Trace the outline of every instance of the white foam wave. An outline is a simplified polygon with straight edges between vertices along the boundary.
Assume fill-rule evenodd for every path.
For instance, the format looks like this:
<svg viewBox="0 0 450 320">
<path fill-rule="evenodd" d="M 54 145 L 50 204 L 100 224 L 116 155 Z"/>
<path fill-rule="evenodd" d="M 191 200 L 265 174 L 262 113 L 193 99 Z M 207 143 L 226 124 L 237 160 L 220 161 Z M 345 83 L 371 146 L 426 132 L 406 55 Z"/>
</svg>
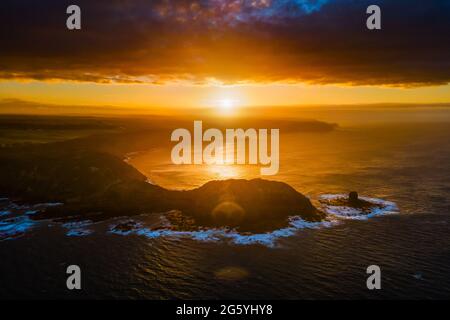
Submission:
<svg viewBox="0 0 450 320">
<path fill-rule="evenodd" d="M 399 213 L 399 209 L 395 203 L 393 202 L 381 199 L 368 197 L 358 197 L 362 200 L 375 204 L 374 208 L 367 209 L 364 211 L 360 209 L 346 206 L 339 206 L 322 203 L 322 208 L 327 214 L 343 219 L 362 220 L 366 220 L 373 217 Z M 340 194 L 327 194 L 321 196 L 320 199 L 325 200 L 329 200 L 346 199 L 348 195 Z"/>
<path fill-rule="evenodd" d="M 322 209 L 329 215 L 324 221 L 318 222 L 309 222 L 304 220 L 298 216 L 290 217 L 288 227 L 275 230 L 270 232 L 257 234 L 245 233 L 240 233 L 235 230 L 223 229 L 208 229 L 196 231 L 177 231 L 166 229 L 153 230 L 143 226 L 138 222 L 134 222 L 136 227 L 125 231 L 117 230 L 118 224 L 110 226 L 110 233 L 121 235 L 133 235 L 144 236 L 148 238 L 153 239 L 164 237 L 177 238 L 188 238 L 199 241 L 207 242 L 228 241 L 237 245 L 253 245 L 257 244 L 269 247 L 276 247 L 278 239 L 292 237 L 299 231 L 303 229 L 315 229 L 332 227 L 340 223 L 346 219 L 354 219 L 363 220 L 376 216 L 399 213 L 398 207 L 395 203 L 381 199 L 365 197 L 359 197 L 361 199 L 378 205 L 365 212 L 361 210 L 349 207 L 322 204 Z M 333 200 L 342 198 L 347 196 L 340 194 L 329 194 L 319 197 L 324 200 Z"/>
<path fill-rule="evenodd" d="M 33 221 L 27 216 L 23 215 L 24 216 L 19 216 L 7 219 L 0 220 L 0 241 L 14 239 L 22 236 L 33 228 L 37 223 Z"/>
<path fill-rule="evenodd" d="M 63 205 L 60 203 L 44 203 L 33 205 L 21 205 L 14 203 L 7 198 L 0 198 L 2 205 L 0 209 L 0 241 L 15 239 L 24 235 L 35 227 L 39 222 L 31 220 L 30 216 L 38 213 L 41 209 L 45 209 L 47 207 Z"/>
<path fill-rule="evenodd" d="M 309 222 L 304 220 L 300 217 L 291 217 L 289 220 L 289 226 L 284 228 L 265 233 L 254 234 L 240 233 L 234 230 L 224 229 L 209 229 L 194 231 L 177 231 L 166 229 L 152 230 L 136 223 L 137 227 L 126 231 L 116 230 L 117 225 L 110 225 L 110 233 L 120 235 L 133 235 L 144 236 L 151 239 L 163 237 L 178 238 L 189 238 L 197 241 L 208 242 L 215 242 L 225 240 L 237 245 L 253 245 L 258 244 L 270 247 L 275 247 L 278 239 L 294 236 L 300 229 L 315 229 L 323 227 L 330 227 L 338 221 L 329 220 L 321 222 Z"/>
<path fill-rule="evenodd" d="M 303 229 L 310 229 L 329 228 L 347 219 L 364 220 L 377 216 L 400 213 L 397 205 L 393 202 L 375 198 L 361 197 L 361 199 L 378 205 L 365 211 L 350 207 L 329 205 L 325 202 L 347 197 L 342 194 L 327 194 L 319 197 L 323 200 L 321 209 L 329 216 L 322 222 L 308 222 L 298 216 L 290 217 L 287 227 L 264 233 L 241 233 L 237 231 L 224 228 L 218 229 L 207 229 L 192 231 L 176 231 L 166 227 L 156 230 L 148 228 L 141 221 L 130 219 L 118 221 L 109 226 L 109 233 L 123 236 L 134 235 L 146 237 L 152 239 L 165 237 L 174 239 L 187 238 L 198 241 L 207 242 L 216 242 L 223 241 L 238 245 L 261 245 L 269 247 L 276 247 L 279 239 L 291 237 Z M 0 241 L 17 238 L 29 232 L 38 222 L 31 220 L 30 216 L 39 212 L 41 208 L 64 205 L 60 203 L 48 203 L 31 206 L 22 206 L 9 202 L 7 207 L 0 208 Z M 88 236 L 94 232 L 93 221 L 86 220 L 84 221 L 65 223 L 60 225 L 67 230 L 66 235 L 72 237 Z M 129 228 L 122 229 L 117 227 L 127 223 Z"/>
<path fill-rule="evenodd" d="M 91 234 L 95 231 L 92 231 L 94 230 L 87 228 L 93 224 L 92 221 L 86 220 L 87 221 L 72 222 L 66 223 L 62 225 L 63 228 L 68 229 L 66 235 L 72 237 L 77 237 L 86 236 Z"/>
<path fill-rule="evenodd" d="M 12 214 L 12 212 L 8 210 L 1 210 L 0 213 L 0 217 L 3 216 L 7 216 Z"/>
</svg>

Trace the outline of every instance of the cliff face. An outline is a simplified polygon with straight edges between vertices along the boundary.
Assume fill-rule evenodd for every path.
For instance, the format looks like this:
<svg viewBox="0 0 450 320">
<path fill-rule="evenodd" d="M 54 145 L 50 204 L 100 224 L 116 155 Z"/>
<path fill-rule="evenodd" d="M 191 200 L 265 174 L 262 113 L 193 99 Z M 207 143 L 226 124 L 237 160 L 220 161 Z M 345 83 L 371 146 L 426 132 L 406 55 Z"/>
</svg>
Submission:
<svg viewBox="0 0 450 320">
<path fill-rule="evenodd" d="M 285 183 L 269 181 L 258 179 L 249 181 L 243 180 L 212 181 L 197 189 L 189 191 L 172 191 L 146 183 L 146 177 L 117 157 L 108 154 L 79 149 L 64 149 L 59 144 L 51 146 L 39 146 L 0 149 L 0 195 L 26 202 L 63 202 L 65 206 L 49 208 L 37 218 L 66 218 L 70 216 L 84 219 L 99 220 L 117 216 L 130 216 L 145 213 L 157 213 L 178 210 L 195 221 L 195 225 L 207 227 L 224 227 L 237 228 L 241 231 L 260 231 L 271 230 L 287 225 L 287 217 L 297 215 L 308 221 L 320 221 L 323 217 L 307 198 Z"/>
</svg>

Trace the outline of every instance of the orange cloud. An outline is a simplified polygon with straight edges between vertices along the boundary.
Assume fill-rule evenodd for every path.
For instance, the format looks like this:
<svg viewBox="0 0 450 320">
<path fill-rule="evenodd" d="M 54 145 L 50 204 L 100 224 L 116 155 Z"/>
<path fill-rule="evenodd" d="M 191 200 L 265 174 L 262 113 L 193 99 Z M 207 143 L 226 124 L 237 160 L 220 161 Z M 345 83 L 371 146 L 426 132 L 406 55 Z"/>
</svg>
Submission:
<svg viewBox="0 0 450 320">
<path fill-rule="evenodd" d="M 425 86 L 450 83 L 450 43 L 448 39 L 450 32 L 450 4 L 446 1 L 376 1 L 383 8 L 383 30 L 373 32 L 365 28 L 365 8 L 374 1 L 332 0 L 300 0 L 294 1 L 274 0 L 232 1 L 214 0 L 150 1 L 94 1 L 80 0 L 78 4 L 82 9 L 83 27 L 81 31 L 69 31 L 65 29 L 65 2 L 61 1 L 2 0 L 1 5 L 9 10 L 0 9 L 0 44 L 0 79 L 68 80 L 107 83 L 111 82 L 162 83 L 183 80 L 201 84 L 212 79 L 226 83 L 256 82 L 261 83 L 275 82 L 292 83 L 303 82 L 319 84 L 340 83 L 359 85 Z"/>
</svg>

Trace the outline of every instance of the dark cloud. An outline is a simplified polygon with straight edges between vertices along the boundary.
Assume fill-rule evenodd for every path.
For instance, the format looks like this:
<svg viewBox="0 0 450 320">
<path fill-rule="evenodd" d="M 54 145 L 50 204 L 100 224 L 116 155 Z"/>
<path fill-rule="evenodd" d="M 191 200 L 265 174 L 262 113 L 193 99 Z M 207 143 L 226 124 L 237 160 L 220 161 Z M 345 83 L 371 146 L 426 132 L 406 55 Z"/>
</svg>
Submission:
<svg viewBox="0 0 450 320">
<path fill-rule="evenodd" d="M 228 82 L 254 81 L 263 82 L 283 81 L 288 82 L 379 84 L 408 86 L 445 84 L 450 82 L 450 1 L 444 0 L 267 0 L 95 0 L 68 1 L 64 0 L 1 0 L 0 8 L 0 78 L 55 79 L 102 82 L 148 82 L 157 83 L 183 79 L 198 82 L 213 78 Z M 366 9 L 369 4 L 379 4 L 383 14 L 383 31 L 370 31 L 365 28 Z M 74 2 L 82 8 L 82 31 L 68 31 L 65 27 L 66 7 Z"/>
</svg>

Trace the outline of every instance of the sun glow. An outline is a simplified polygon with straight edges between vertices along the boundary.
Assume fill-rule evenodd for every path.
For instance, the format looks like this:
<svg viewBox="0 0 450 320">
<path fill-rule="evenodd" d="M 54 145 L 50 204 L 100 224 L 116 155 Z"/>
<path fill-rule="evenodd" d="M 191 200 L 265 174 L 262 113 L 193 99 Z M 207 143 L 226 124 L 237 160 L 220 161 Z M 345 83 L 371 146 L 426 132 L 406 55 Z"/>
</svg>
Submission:
<svg viewBox="0 0 450 320">
<path fill-rule="evenodd" d="M 232 165 L 210 165 L 208 169 L 209 172 L 217 179 L 226 179 L 235 178 L 239 177 L 240 173 L 237 167 Z"/>
<path fill-rule="evenodd" d="M 222 113 L 229 114 L 233 112 L 236 109 L 237 105 L 237 101 L 232 99 L 226 98 L 218 101 L 218 105 L 217 105 L 219 109 Z"/>
<path fill-rule="evenodd" d="M 235 106 L 235 102 L 233 100 L 229 99 L 224 99 L 220 101 L 220 104 L 221 108 L 226 109 L 231 109 Z"/>
</svg>

